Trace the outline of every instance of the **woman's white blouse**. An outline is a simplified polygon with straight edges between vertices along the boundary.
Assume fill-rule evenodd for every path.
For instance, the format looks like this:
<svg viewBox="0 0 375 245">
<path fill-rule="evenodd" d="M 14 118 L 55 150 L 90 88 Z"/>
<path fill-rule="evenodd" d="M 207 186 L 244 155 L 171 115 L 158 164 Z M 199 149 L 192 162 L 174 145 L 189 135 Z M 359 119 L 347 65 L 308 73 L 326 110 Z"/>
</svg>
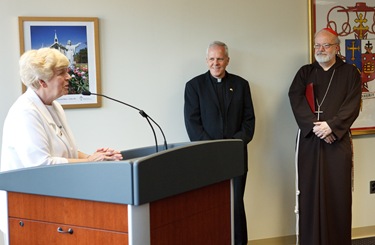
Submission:
<svg viewBox="0 0 375 245">
<path fill-rule="evenodd" d="M 49 111 L 37 95 L 32 89 L 28 89 L 24 94 L 20 96 L 10 109 L 5 119 L 3 131 L 2 147 L 0 171 L 4 171 L 28 167 L 66 163 L 68 162 L 67 158 L 78 158 L 78 152 L 74 138 L 68 126 L 63 108 L 58 102 L 54 101 L 50 109 L 54 112 L 57 119 L 54 120 Z"/>
</svg>

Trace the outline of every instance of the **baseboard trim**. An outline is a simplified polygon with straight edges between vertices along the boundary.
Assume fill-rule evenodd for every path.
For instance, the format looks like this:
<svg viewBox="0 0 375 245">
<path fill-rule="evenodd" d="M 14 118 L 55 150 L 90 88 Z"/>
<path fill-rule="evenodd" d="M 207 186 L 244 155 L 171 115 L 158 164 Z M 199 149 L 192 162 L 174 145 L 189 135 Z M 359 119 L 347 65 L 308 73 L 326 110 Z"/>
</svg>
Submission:
<svg viewBox="0 0 375 245">
<path fill-rule="evenodd" d="M 284 245 L 295 244 L 296 240 L 296 236 L 294 235 L 290 235 L 292 236 L 287 236 L 270 238 L 264 239 L 254 240 L 250 240 L 248 243 L 248 245 L 271 245 L 269 244 L 278 245 Z"/>
<path fill-rule="evenodd" d="M 247 245 L 267 245 L 271 244 L 276 245 L 286 245 L 295 244 L 296 242 L 296 237 L 295 235 L 291 235 L 289 236 L 277 237 L 264 239 L 254 240 L 250 240 Z M 364 227 L 352 228 L 352 238 L 354 239 L 375 236 L 375 226 L 367 226 L 369 227 Z"/>
<path fill-rule="evenodd" d="M 369 227 L 364 227 L 352 228 L 352 237 L 353 239 L 358 238 L 370 237 L 375 236 L 375 226 L 367 226 Z"/>
</svg>

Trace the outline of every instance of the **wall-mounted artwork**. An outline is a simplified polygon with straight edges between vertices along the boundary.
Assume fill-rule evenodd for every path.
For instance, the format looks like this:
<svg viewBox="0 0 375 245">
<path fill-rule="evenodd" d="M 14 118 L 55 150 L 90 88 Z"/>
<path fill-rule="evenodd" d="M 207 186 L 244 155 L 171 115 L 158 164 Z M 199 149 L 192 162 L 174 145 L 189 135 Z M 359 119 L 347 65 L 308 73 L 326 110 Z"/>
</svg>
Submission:
<svg viewBox="0 0 375 245">
<path fill-rule="evenodd" d="M 340 47 L 340 57 L 346 62 L 355 65 L 361 73 L 362 79 L 362 104 L 359 116 L 352 126 L 351 130 L 354 135 L 375 134 L 375 50 L 372 49 L 375 44 L 375 4 L 373 0 L 369 1 L 362 0 L 358 2 L 351 0 L 330 1 L 324 0 L 309 0 L 310 16 L 310 23 L 309 27 L 310 37 L 310 60 L 313 61 L 314 55 L 314 33 L 323 28 L 328 27 L 334 30 L 338 33 L 341 42 Z"/>
<path fill-rule="evenodd" d="M 54 48 L 66 55 L 70 62 L 69 71 L 71 78 L 69 82 L 69 94 L 61 97 L 57 100 L 65 108 L 101 107 L 101 98 L 96 96 L 84 96 L 80 93 L 85 90 L 100 94 L 101 85 L 100 78 L 100 64 L 98 26 L 98 18 L 93 18 L 85 17 L 81 18 L 59 17 L 19 17 L 20 45 L 21 54 L 30 49 L 38 49 L 44 47 Z"/>
</svg>

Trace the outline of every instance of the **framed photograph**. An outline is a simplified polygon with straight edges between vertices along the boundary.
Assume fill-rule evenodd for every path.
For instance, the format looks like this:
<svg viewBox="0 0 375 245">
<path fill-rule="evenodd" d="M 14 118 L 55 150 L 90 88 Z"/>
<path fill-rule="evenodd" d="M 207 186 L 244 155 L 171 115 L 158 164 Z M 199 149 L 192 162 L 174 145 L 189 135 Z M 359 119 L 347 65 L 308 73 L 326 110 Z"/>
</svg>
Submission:
<svg viewBox="0 0 375 245">
<path fill-rule="evenodd" d="M 19 17 L 20 49 L 21 54 L 30 49 L 38 49 L 44 47 L 48 47 L 57 49 L 65 55 L 66 55 L 70 62 L 69 71 L 71 78 L 69 82 L 69 94 L 61 97 L 57 101 L 61 103 L 64 108 L 101 107 L 101 97 L 97 96 L 85 96 L 80 93 L 85 90 L 95 93 L 101 93 L 100 68 L 99 41 L 98 24 L 98 18 L 82 17 L 73 18 L 69 17 L 24 17 Z M 27 88 L 23 85 L 23 92 Z"/>
<path fill-rule="evenodd" d="M 354 135 L 375 134 L 375 50 L 372 49 L 375 44 L 375 4 L 373 0 L 363 0 L 359 1 L 347 0 L 334 1 L 324 0 L 309 0 L 309 13 L 310 21 L 309 25 L 310 41 L 310 61 L 312 62 L 314 58 L 314 33 L 323 28 L 328 27 L 334 30 L 338 33 L 341 42 L 340 47 L 340 56 L 346 62 L 355 65 L 361 73 L 362 77 L 362 104 L 360 114 L 352 126 L 351 130 Z"/>
</svg>

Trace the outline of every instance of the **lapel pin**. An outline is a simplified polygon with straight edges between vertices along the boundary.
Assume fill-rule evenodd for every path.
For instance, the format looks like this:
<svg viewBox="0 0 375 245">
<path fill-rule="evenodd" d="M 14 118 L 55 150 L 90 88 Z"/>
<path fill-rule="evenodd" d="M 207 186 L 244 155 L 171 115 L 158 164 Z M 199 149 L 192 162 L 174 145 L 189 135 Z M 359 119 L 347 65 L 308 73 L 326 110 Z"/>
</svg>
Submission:
<svg viewBox="0 0 375 245">
<path fill-rule="evenodd" d="M 233 92 L 233 89 L 232 88 L 228 89 L 232 92 Z"/>
</svg>

